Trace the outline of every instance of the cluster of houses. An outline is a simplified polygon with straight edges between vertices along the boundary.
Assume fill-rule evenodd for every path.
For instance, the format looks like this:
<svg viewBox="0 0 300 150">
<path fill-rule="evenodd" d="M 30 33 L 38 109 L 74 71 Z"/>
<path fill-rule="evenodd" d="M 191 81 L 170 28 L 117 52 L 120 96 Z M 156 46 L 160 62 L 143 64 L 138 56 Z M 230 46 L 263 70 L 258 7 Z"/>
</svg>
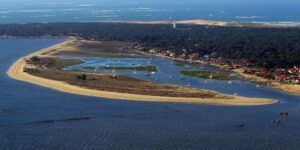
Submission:
<svg viewBox="0 0 300 150">
<path fill-rule="evenodd" d="M 245 73 L 252 74 L 269 79 L 276 81 L 287 83 L 298 84 L 300 84 L 300 66 L 295 66 L 291 68 L 276 68 L 272 70 L 260 69 L 249 69 L 245 70 Z"/>
<path fill-rule="evenodd" d="M 168 57 L 175 58 L 176 57 L 176 53 L 173 52 L 169 50 L 158 49 L 157 47 L 157 49 L 153 48 L 154 49 L 151 49 L 147 52 L 154 55 L 158 55 Z"/>
<path fill-rule="evenodd" d="M 300 84 L 300 66 L 295 66 L 291 68 L 283 68 L 279 67 L 272 69 L 257 68 L 254 64 L 244 59 L 240 60 L 234 60 L 234 61 L 222 58 L 207 58 L 203 61 L 216 64 L 223 66 L 228 66 L 229 69 L 232 69 L 245 68 L 244 74 L 245 73 L 253 75 L 254 75 L 275 81 L 287 83 L 298 84 Z"/>
<path fill-rule="evenodd" d="M 215 53 L 209 54 L 202 56 L 201 56 L 197 53 L 195 53 L 189 54 L 184 48 L 181 55 L 177 55 L 173 52 L 170 50 L 166 50 L 158 48 L 153 48 L 145 52 L 150 54 L 160 56 L 179 59 L 188 61 L 193 62 L 197 62 L 199 61 L 204 62 L 210 64 L 215 64 L 221 66 L 226 66 L 230 69 L 247 68 L 244 73 L 255 75 L 275 81 L 277 81 L 287 83 L 300 84 L 300 66 L 295 66 L 292 68 L 277 68 L 269 70 L 255 67 L 256 66 L 252 63 L 251 63 L 245 59 L 239 60 L 233 60 L 225 59 L 221 57 L 215 57 Z M 145 51 L 144 47 L 135 47 L 136 49 Z"/>
<path fill-rule="evenodd" d="M 298 84 L 300 84 L 300 66 L 295 66 L 291 68 L 283 68 L 279 67 L 272 69 L 257 68 L 254 64 L 249 62 L 246 60 L 238 60 L 232 61 L 222 58 L 211 58 L 206 61 L 208 62 L 214 63 L 216 64 L 228 66 L 229 69 L 234 69 L 243 68 L 245 69 L 244 73 L 254 75 L 275 81 L 287 83 Z"/>
<path fill-rule="evenodd" d="M 153 48 L 149 50 L 148 53 L 154 55 L 162 56 L 172 58 L 178 58 L 183 60 L 196 61 L 200 59 L 200 57 L 198 53 L 187 54 L 187 50 L 185 49 L 181 50 L 183 51 L 181 55 L 177 56 L 176 53 L 175 53 L 170 50 L 166 50 L 158 48 Z"/>
</svg>

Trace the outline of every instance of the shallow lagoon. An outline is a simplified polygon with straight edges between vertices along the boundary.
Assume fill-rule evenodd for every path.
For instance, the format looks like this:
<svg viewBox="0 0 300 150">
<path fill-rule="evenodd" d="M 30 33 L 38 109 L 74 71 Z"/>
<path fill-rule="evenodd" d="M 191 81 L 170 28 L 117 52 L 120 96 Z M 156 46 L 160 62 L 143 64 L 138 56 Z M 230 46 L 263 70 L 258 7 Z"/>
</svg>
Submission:
<svg viewBox="0 0 300 150">
<path fill-rule="evenodd" d="M 265 95 L 265 91 L 277 93 L 280 93 L 280 91 L 267 88 L 261 85 L 254 84 L 242 79 L 238 80 L 229 81 L 223 80 L 203 79 L 196 77 L 192 77 L 181 75 L 180 71 L 184 70 L 193 71 L 198 71 L 227 72 L 215 67 L 204 65 L 200 65 L 184 63 L 184 66 L 178 66 L 176 62 L 158 57 L 153 57 L 141 59 L 131 58 L 110 58 L 88 57 L 77 57 L 65 56 L 64 59 L 78 59 L 86 63 L 63 68 L 67 71 L 72 70 L 80 70 L 88 72 L 96 72 L 103 73 L 124 75 L 148 81 L 170 84 L 182 85 L 183 86 L 189 85 L 192 87 L 202 89 L 212 90 L 223 93 L 230 94 L 237 94 L 242 96 L 257 97 L 265 97 L 278 99 L 275 97 L 270 97 L 269 95 Z M 148 65 L 152 65 L 157 67 L 157 71 L 153 74 L 149 75 L 146 71 L 119 70 L 113 70 L 101 69 L 101 67 L 133 67 L 146 66 Z M 91 69 L 88 67 L 97 68 L 95 69 Z"/>
<path fill-rule="evenodd" d="M 299 149 L 300 129 L 300 97 L 284 93 L 278 90 L 267 88 L 256 88 L 255 84 L 242 81 L 234 81 L 230 87 L 226 82 L 211 80 L 207 85 L 199 78 L 191 78 L 191 84 L 196 87 L 210 89 L 225 93 L 237 92 L 241 95 L 256 97 L 268 97 L 280 100 L 278 104 L 266 106 L 244 107 L 214 106 L 186 104 L 166 103 L 140 102 L 113 100 L 73 95 L 13 80 L 7 77 L 6 72 L 10 65 L 19 58 L 40 49 L 62 41 L 62 39 L 0 39 L 0 88 L 0 149 L 6 150 L 11 149 L 125 149 L 247 149 L 293 149 Z M 139 78 L 153 80 L 158 76 L 165 77 L 160 79 L 160 82 L 186 84 L 183 80 L 178 81 L 176 76 L 172 79 L 163 75 L 173 72 L 177 72 L 177 66 L 161 65 L 161 67 L 155 76 L 146 77 L 144 73 L 135 75 Z M 72 117 L 92 117 L 88 120 L 74 121 L 61 121 L 49 123 L 37 124 L 33 122 L 57 119 L 71 118 Z M 172 63 L 171 61 L 153 58 L 153 63 Z M 278 111 L 287 111 L 291 114 L 287 117 L 278 116 Z M 282 119 L 283 123 L 279 125 L 271 124 L 272 119 Z M 238 128 L 234 126 L 242 121 L 248 125 L 244 128 Z M 132 71 L 127 73 L 132 75 Z"/>
</svg>

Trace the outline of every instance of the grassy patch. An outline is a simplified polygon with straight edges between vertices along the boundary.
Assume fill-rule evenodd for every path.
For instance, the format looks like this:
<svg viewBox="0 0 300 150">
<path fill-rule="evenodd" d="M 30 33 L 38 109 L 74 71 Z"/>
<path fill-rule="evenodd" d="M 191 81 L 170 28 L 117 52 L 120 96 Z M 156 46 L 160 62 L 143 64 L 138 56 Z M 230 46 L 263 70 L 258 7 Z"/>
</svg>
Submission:
<svg viewBox="0 0 300 150">
<path fill-rule="evenodd" d="M 53 58 L 44 58 L 32 57 L 29 62 L 30 63 L 39 66 L 48 67 L 46 68 L 52 69 L 61 70 L 66 67 L 76 65 L 83 64 L 84 62 L 80 60 L 74 59 L 69 59 Z"/>
<path fill-rule="evenodd" d="M 84 63 L 83 61 L 75 59 L 56 59 L 50 68 L 61 70 L 66 67 L 71 66 L 82 64 Z"/>
<path fill-rule="evenodd" d="M 147 56 L 133 55 L 125 54 L 119 55 L 121 54 L 104 53 L 92 53 L 85 51 L 61 51 L 57 53 L 54 55 L 63 56 L 71 56 L 88 57 L 92 57 L 109 58 L 148 58 Z"/>
<path fill-rule="evenodd" d="M 239 77 L 233 76 L 232 77 L 230 73 L 222 72 L 217 72 L 201 71 L 180 71 L 180 74 L 189 76 L 193 77 L 197 77 L 205 79 L 209 79 L 222 80 L 237 80 L 238 78 Z"/>
<path fill-rule="evenodd" d="M 176 63 L 175 66 L 182 67 L 186 66 L 185 65 L 184 63 Z"/>
<path fill-rule="evenodd" d="M 114 67 L 116 68 L 112 67 L 99 67 L 99 69 L 103 69 L 110 70 L 114 69 L 117 70 L 127 70 L 131 71 L 129 70 L 135 71 L 133 70 L 140 71 L 144 71 L 155 72 L 157 71 L 157 67 L 155 66 L 141 66 L 139 67 Z M 82 68 L 86 69 L 95 70 L 96 68 L 97 67 L 90 66 L 86 66 Z"/>
</svg>

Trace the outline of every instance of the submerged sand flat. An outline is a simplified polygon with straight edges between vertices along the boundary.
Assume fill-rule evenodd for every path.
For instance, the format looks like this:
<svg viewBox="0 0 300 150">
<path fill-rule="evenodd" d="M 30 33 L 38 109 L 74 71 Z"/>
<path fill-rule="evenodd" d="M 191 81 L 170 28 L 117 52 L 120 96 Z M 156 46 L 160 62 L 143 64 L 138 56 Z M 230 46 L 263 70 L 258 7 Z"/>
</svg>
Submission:
<svg viewBox="0 0 300 150">
<path fill-rule="evenodd" d="M 168 102 L 191 103 L 207 104 L 216 105 L 237 105 L 241 106 L 252 105 L 262 105 L 273 104 L 277 102 L 277 100 L 268 99 L 260 98 L 247 98 L 243 97 L 220 94 L 218 95 L 222 96 L 227 96 L 232 98 L 197 98 L 175 97 L 155 96 L 147 95 L 143 95 L 122 93 L 105 91 L 96 90 L 77 86 L 72 85 L 59 81 L 53 80 L 32 75 L 28 73 L 24 72 L 24 68 L 26 65 L 26 59 L 30 58 L 33 56 L 38 56 L 42 57 L 51 53 L 56 52 L 60 50 L 64 50 L 66 47 L 76 49 L 74 45 L 78 45 L 79 40 L 72 38 L 62 43 L 58 44 L 42 50 L 29 55 L 25 57 L 21 58 L 15 63 L 11 66 L 7 73 L 11 78 L 22 81 L 34 84 L 53 89 L 64 92 L 81 95 L 99 97 L 104 98 L 124 100 L 144 101 L 157 102 Z"/>
</svg>

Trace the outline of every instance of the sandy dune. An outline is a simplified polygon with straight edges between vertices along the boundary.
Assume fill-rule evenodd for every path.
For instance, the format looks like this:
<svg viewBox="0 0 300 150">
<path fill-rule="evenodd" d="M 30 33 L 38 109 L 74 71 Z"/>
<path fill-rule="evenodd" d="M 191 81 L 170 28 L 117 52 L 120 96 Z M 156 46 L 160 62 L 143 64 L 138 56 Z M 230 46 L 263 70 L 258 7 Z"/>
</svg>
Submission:
<svg viewBox="0 0 300 150">
<path fill-rule="evenodd" d="M 241 22 L 231 22 L 212 20 L 203 20 L 199 19 L 197 20 L 188 20 L 162 21 L 105 21 L 103 22 L 112 23 L 122 23 L 145 24 L 172 24 L 174 23 L 179 24 L 194 25 L 198 25 L 217 26 L 221 26 L 238 27 L 265 27 L 280 28 L 284 28 L 295 27 L 299 28 L 300 27 L 299 25 L 283 24 L 270 23 L 258 22 L 249 23 Z"/>
<path fill-rule="evenodd" d="M 227 24 L 227 22 L 221 21 L 217 21 L 201 20 L 185 20 L 181 21 L 129 21 L 125 23 L 129 23 L 144 24 L 171 24 L 175 23 L 179 24 L 183 24 L 200 25 L 205 25 L 222 26 L 226 26 Z"/>
</svg>

